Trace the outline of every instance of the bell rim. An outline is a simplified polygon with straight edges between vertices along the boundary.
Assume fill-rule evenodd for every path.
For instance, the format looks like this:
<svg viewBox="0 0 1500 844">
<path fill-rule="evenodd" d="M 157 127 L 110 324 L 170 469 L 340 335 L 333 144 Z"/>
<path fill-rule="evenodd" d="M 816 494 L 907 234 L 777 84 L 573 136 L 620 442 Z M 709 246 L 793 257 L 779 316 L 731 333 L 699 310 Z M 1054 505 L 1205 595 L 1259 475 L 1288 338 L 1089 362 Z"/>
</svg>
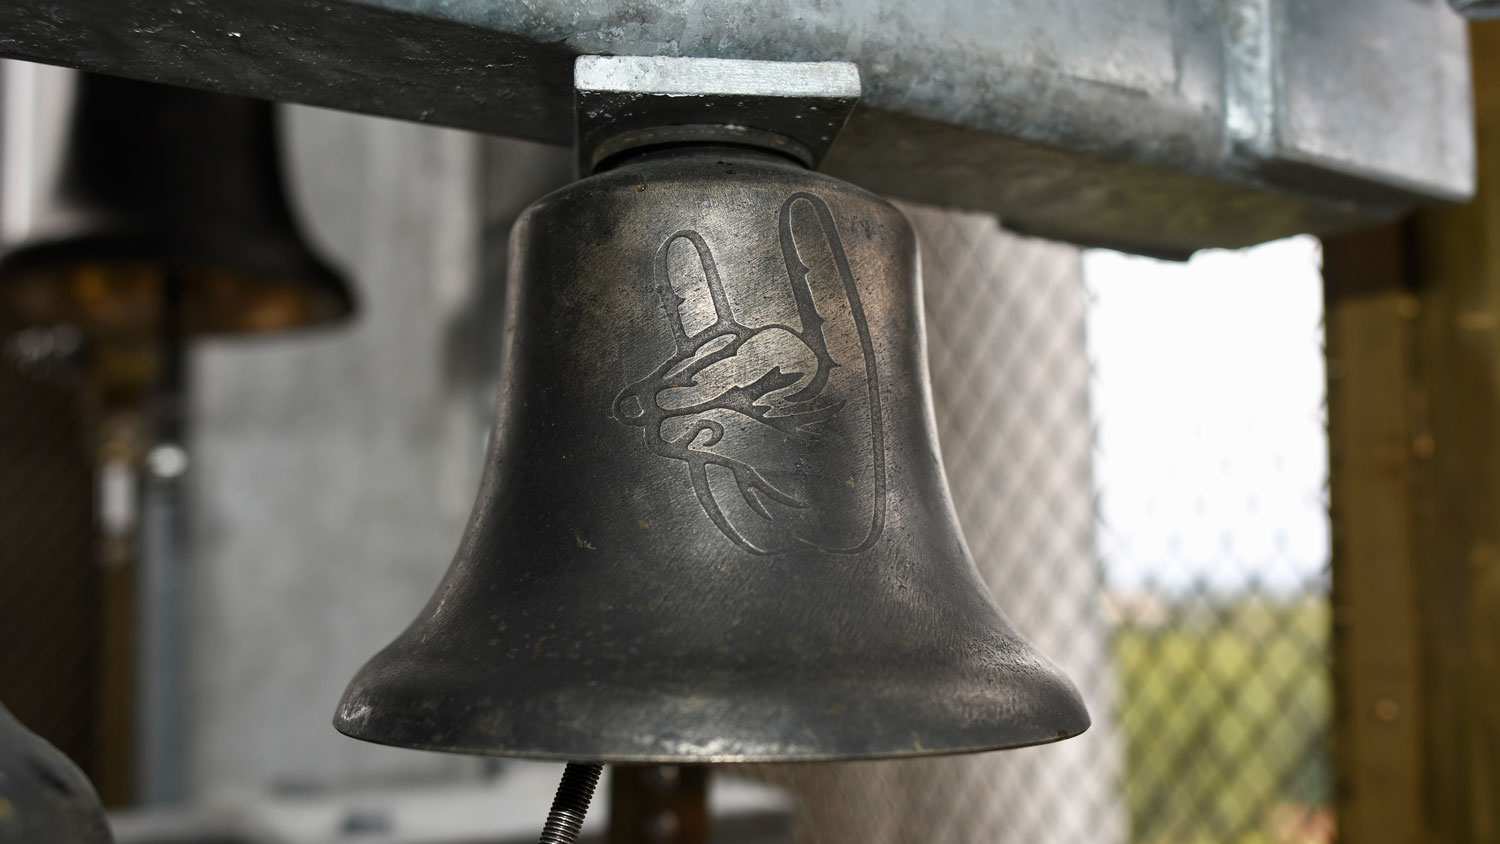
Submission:
<svg viewBox="0 0 1500 844">
<path fill-rule="evenodd" d="M 854 688 L 842 687 L 844 701 L 865 700 L 867 704 L 844 712 L 832 690 L 842 684 L 812 671 L 788 678 L 780 690 L 789 694 L 740 694 L 700 677 L 684 681 L 704 693 L 689 695 L 665 673 L 637 672 L 631 680 L 612 685 L 599 679 L 558 689 L 505 690 L 504 686 L 489 686 L 489 695 L 445 685 L 430 675 L 412 682 L 408 659 L 383 651 L 362 669 L 346 689 L 331 723 L 344 736 L 379 745 L 453 754 L 557 761 L 582 760 L 613 764 L 761 764 L 917 758 L 989 752 L 1050 744 L 1083 734 L 1093 723 L 1082 694 L 1063 670 L 1024 640 L 1015 638 L 1016 657 L 1003 668 L 993 664 L 951 668 L 901 687 L 863 670 L 866 681 Z M 485 714 L 500 714 L 504 727 L 481 726 Z M 435 736 L 434 722 L 445 724 L 446 737 Z M 571 710 L 565 698 L 576 696 Z"/>
<path fill-rule="evenodd" d="M 620 753 L 576 754 L 549 751 L 484 749 L 449 745 L 390 742 L 346 730 L 337 717 L 333 721 L 334 728 L 343 736 L 379 746 L 456 755 L 492 757 L 547 762 L 585 761 L 611 765 L 656 764 L 762 765 L 900 760 L 965 756 L 1050 745 L 1078 737 L 1094 726 L 1086 714 L 1083 725 L 1055 735 L 1026 741 L 974 746 L 914 749 L 909 751 L 894 750 L 864 753 L 787 754 L 750 757 L 743 755 L 631 754 Z"/>
</svg>

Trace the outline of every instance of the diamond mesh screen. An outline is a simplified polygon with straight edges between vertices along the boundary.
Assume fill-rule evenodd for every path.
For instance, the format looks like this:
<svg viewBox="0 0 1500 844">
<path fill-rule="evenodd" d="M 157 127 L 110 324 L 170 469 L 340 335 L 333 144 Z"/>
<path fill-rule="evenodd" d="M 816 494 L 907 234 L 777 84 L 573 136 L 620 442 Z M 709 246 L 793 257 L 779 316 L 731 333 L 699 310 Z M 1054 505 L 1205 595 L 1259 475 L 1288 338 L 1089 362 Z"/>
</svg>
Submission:
<svg viewBox="0 0 1500 844">
<path fill-rule="evenodd" d="M 1066 670 L 1086 697 L 1095 723 L 1087 734 L 1056 745 L 960 758 L 784 768 L 771 774 L 799 793 L 798 838 L 806 842 L 1297 842 L 1330 841 L 1327 535 L 1317 255 L 1310 240 L 1276 244 L 1250 253 L 1212 253 L 1183 266 L 1094 252 L 1006 234 L 991 217 L 904 206 L 922 246 L 929 356 L 943 457 L 959 518 L 980 570 L 1016 626 Z"/>
<path fill-rule="evenodd" d="M 1086 259 L 1091 294 L 1090 349 L 1094 363 L 1093 411 L 1098 423 L 1099 533 L 1119 692 L 1117 710 L 1126 753 L 1120 789 L 1129 807 L 1133 840 L 1149 842 L 1331 842 L 1331 691 L 1325 394 L 1318 245 L 1305 237 L 1240 252 L 1204 253 L 1185 266 L 1097 252 Z"/>
</svg>

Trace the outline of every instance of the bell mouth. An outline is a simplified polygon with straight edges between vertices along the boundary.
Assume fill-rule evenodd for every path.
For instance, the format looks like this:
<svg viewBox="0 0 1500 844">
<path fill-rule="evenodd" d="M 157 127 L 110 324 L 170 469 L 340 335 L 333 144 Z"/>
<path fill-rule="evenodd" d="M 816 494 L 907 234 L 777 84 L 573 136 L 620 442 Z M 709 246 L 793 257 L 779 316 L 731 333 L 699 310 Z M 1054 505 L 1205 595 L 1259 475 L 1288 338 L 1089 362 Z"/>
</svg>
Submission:
<svg viewBox="0 0 1500 844">
<path fill-rule="evenodd" d="M 491 667 L 402 657 L 400 641 L 371 661 L 351 683 L 334 717 L 334 726 L 345 735 L 374 743 L 422 750 L 549 760 L 671 764 L 809 762 L 915 757 L 990 751 L 1051 743 L 1079 735 L 1091 722 L 1078 691 L 1060 670 L 1019 638 L 978 650 L 971 667 L 924 669 L 916 659 L 879 664 L 807 663 L 794 672 L 740 664 L 705 667 L 702 661 L 658 662 L 620 675 L 612 671 L 552 673 L 547 665 L 520 664 L 503 679 Z"/>
</svg>

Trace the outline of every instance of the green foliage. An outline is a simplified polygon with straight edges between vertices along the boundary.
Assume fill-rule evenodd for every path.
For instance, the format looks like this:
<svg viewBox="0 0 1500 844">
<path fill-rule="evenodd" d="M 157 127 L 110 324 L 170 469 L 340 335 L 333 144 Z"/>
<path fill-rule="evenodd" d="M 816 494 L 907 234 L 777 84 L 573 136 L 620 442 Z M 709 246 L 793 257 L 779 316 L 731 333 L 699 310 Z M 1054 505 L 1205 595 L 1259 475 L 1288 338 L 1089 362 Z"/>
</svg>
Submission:
<svg viewBox="0 0 1500 844">
<path fill-rule="evenodd" d="M 1120 720 L 1126 740 L 1127 761 L 1123 784 L 1131 816 L 1133 840 L 1145 844 L 1292 844 L 1332 840 L 1327 804 L 1331 799 L 1329 609 L 1326 595 L 1275 598 L 1243 594 L 1228 600 L 1198 599 L 1176 603 L 1159 600 L 1118 625 L 1113 645 L 1120 681 Z"/>
</svg>

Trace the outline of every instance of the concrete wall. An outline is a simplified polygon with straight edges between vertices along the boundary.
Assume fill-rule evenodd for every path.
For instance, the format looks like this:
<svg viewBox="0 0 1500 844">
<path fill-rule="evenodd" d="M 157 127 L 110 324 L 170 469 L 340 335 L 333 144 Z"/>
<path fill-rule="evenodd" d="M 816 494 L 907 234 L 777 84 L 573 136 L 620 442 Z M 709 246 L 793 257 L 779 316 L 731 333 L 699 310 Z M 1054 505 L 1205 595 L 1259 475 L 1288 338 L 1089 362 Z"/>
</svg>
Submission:
<svg viewBox="0 0 1500 844">
<path fill-rule="evenodd" d="M 204 343 L 198 349 L 193 381 L 192 640 L 187 680 L 192 694 L 188 761 L 194 792 L 203 798 L 241 787 L 331 785 L 465 776 L 478 769 L 473 759 L 373 746 L 343 737 L 329 723 L 347 679 L 414 617 L 445 571 L 469 513 L 488 430 L 503 263 L 497 261 L 510 220 L 524 203 L 570 177 L 567 152 L 412 124 L 305 108 L 288 108 L 284 136 L 292 194 L 308 234 L 355 280 L 361 311 L 350 326 L 296 336 Z"/>
</svg>

